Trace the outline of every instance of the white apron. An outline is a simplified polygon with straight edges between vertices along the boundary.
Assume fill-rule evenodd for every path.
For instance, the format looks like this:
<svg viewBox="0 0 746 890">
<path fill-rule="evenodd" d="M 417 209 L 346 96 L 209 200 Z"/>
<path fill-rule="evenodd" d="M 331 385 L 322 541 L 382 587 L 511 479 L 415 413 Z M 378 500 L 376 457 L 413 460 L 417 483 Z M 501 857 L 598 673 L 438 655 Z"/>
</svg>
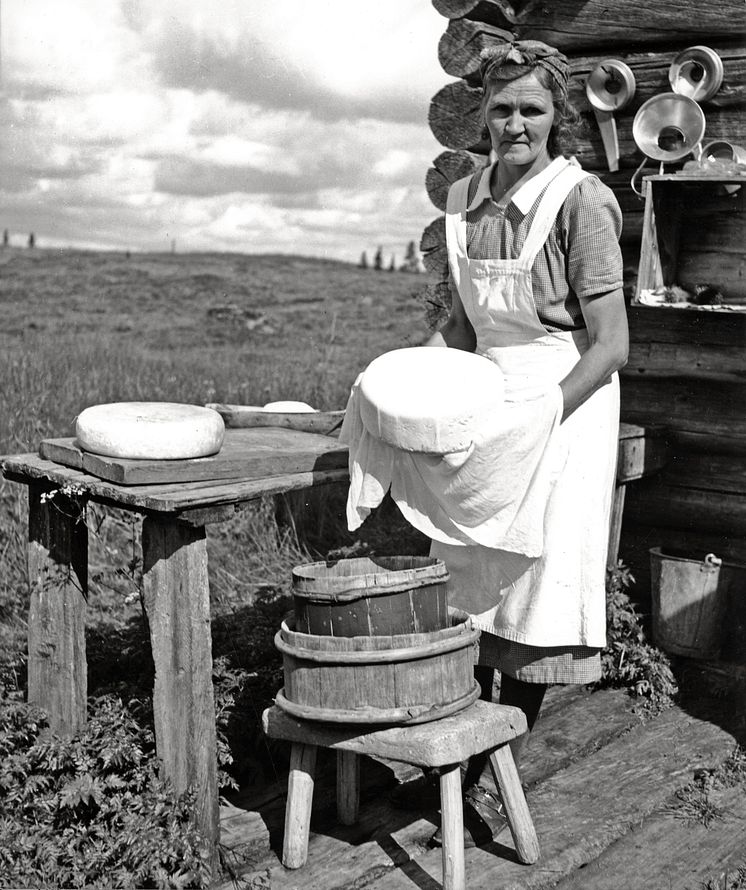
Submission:
<svg viewBox="0 0 746 890">
<path fill-rule="evenodd" d="M 484 630 L 514 641 L 537 646 L 583 645 L 602 648 L 605 644 L 605 570 L 612 491 L 615 477 L 619 415 L 618 379 L 616 374 L 557 428 L 546 457 L 552 464 L 552 484 L 544 518 L 544 552 L 538 559 L 478 545 L 456 546 L 433 541 L 431 554 L 444 560 L 450 573 L 449 603 L 475 616 L 475 623 Z M 574 162 L 558 159 L 527 183 L 533 190 L 549 181 L 520 255 L 517 260 L 472 260 L 467 257 L 466 224 L 468 177 L 452 185 L 445 219 L 451 274 L 477 338 L 476 351 L 497 363 L 506 377 L 506 397 L 518 401 L 557 385 L 569 372 L 588 346 L 587 331 L 548 333 L 539 320 L 533 298 L 531 269 L 570 190 L 586 175 Z"/>
</svg>

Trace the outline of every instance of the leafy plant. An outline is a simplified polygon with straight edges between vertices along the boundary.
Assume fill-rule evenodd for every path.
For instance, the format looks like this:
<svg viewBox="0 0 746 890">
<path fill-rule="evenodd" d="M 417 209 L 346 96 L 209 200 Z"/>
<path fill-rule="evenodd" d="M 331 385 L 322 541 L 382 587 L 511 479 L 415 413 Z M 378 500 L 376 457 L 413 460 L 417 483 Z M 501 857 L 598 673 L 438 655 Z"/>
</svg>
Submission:
<svg viewBox="0 0 746 890">
<path fill-rule="evenodd" d="M 146 707 L 134 700 L 125 705 L 113 695 L 96 699 L 87 727 L 69 740 L 48 734 L 45 713 L 19 700 L 18 693 L 0 686 L 0 837 L 0 887 L 114 887 L 201 888 L 209 885 L 210 874 L 206 848 L 190 818 L 195 803 L 192 791 L 177 795 L 168 783 L 158 777 L 153 732 L 146 724 Z"/>
<path fill-rule="evenodd" d="M 615 567 L 607 569 L 607 645 L 602 653 L 602 678 L 599 685 L 603 687 L 626 687 L 632 695 L 643 698 L 652 706 L 663 707 L 676 695 L 678 688 L 668 656 L 646 640 L 641 618 L 627 592 L 635 580 L 629 569 L 621 561 Z"/>
</svg>

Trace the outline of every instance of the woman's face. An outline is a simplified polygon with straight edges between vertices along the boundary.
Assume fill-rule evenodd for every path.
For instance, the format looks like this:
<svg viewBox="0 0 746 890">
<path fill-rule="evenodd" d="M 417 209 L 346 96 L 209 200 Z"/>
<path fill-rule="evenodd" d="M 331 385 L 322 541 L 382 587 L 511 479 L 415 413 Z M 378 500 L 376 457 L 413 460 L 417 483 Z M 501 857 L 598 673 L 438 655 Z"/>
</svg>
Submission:
<svg viewBox="0 0 746 890">
<path fill-rule="evenodd" d="M 551 91 L 543 86 L 532 73 L 511 81 L 497 81 L 491 88 L 485 102 L 485 119 L 490 135 L 493 148 L 500 162 L 519 167 L 531 166 L 536 160 L 545 157 L 548 161 L 547 142 L 554 118 L 554 109 Z"/>
</svg>

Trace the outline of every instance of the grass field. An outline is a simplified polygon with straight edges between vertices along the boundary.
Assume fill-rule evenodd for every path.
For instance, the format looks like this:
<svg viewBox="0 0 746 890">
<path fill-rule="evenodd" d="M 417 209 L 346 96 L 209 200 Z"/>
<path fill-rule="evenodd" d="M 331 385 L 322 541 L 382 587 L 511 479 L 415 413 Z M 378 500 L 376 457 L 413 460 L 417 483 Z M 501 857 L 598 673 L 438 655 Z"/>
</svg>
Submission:
<svg viewBox="0 0 746 890">
<path fill-rule="evenodd" d="M 423 305 L 413 296 L 425 279 L 411 274 L 366 270 L 338 262 L 278 256 L 172 254 L 136 255 L 12 249 L 0 253 L 0 304 L 4 321 L 0 333 L 0 454 L 34 451 L 43 437 L 72 435 L 75 416 L 88 405 L 119 400 L 169 400 L 200 404 L 211 401 L 257 404 L 279 399 L 300 399 L 322 410 L 343 408 L 354 376 L 375 356 L 388 349 L 419 343 L 427 335 Z M 209 528 L 209 563 L 216 657 L 225 656 L 230 667 L 252 672 L 267 654 L 247 630 L 260 619 L 272 624 L 277 618 L 276 597 L 288 590 L 292 566 L 310 559 L 290 529 L 276 524 L 272 502 L 260 504 L 234 520 Z M 138 520 L 116 511 L 89 507 L 90 536 L 88 626 L 89 692 L 148 684 L 149 672 L 141 670 L 144 638 L 139 598 Z M 0 664 L 11 665 L 19 684 L 23 684 L 25 632 L 28 591 L 25 563 L 25 489 L 2 480 L 0 492 Z M 350 541 L 333 541 L 335 525 L 327 523 L 329 546 Z M 252 771 L 249 756 L 238 772 Z"/>
</svg>

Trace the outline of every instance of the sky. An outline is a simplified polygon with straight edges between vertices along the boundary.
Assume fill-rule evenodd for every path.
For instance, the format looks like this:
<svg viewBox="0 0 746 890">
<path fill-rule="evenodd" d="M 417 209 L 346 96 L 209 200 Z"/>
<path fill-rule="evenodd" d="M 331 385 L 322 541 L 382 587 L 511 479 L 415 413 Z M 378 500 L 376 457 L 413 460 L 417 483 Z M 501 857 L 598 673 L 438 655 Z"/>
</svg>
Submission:
<svg viewBox="0 0 746 890">
<path fill-rule="evenodd" d="M 405 248 L 439 212 L 427 198 L 423 179 L 432 161 L 442 150 L 426 124 L 430 98 L 451 79 L 438 65 L 437 44 L 448 22 L 426 0 L 99 0 L 0 0 L 0 228 L 9 230 L 12 245 L 23 246 L 33 230 L 38 246 L 128 250 L 226 251 L 299 254 L 357 262 L 363 250 L 403 259 Z"/>
</svg>

